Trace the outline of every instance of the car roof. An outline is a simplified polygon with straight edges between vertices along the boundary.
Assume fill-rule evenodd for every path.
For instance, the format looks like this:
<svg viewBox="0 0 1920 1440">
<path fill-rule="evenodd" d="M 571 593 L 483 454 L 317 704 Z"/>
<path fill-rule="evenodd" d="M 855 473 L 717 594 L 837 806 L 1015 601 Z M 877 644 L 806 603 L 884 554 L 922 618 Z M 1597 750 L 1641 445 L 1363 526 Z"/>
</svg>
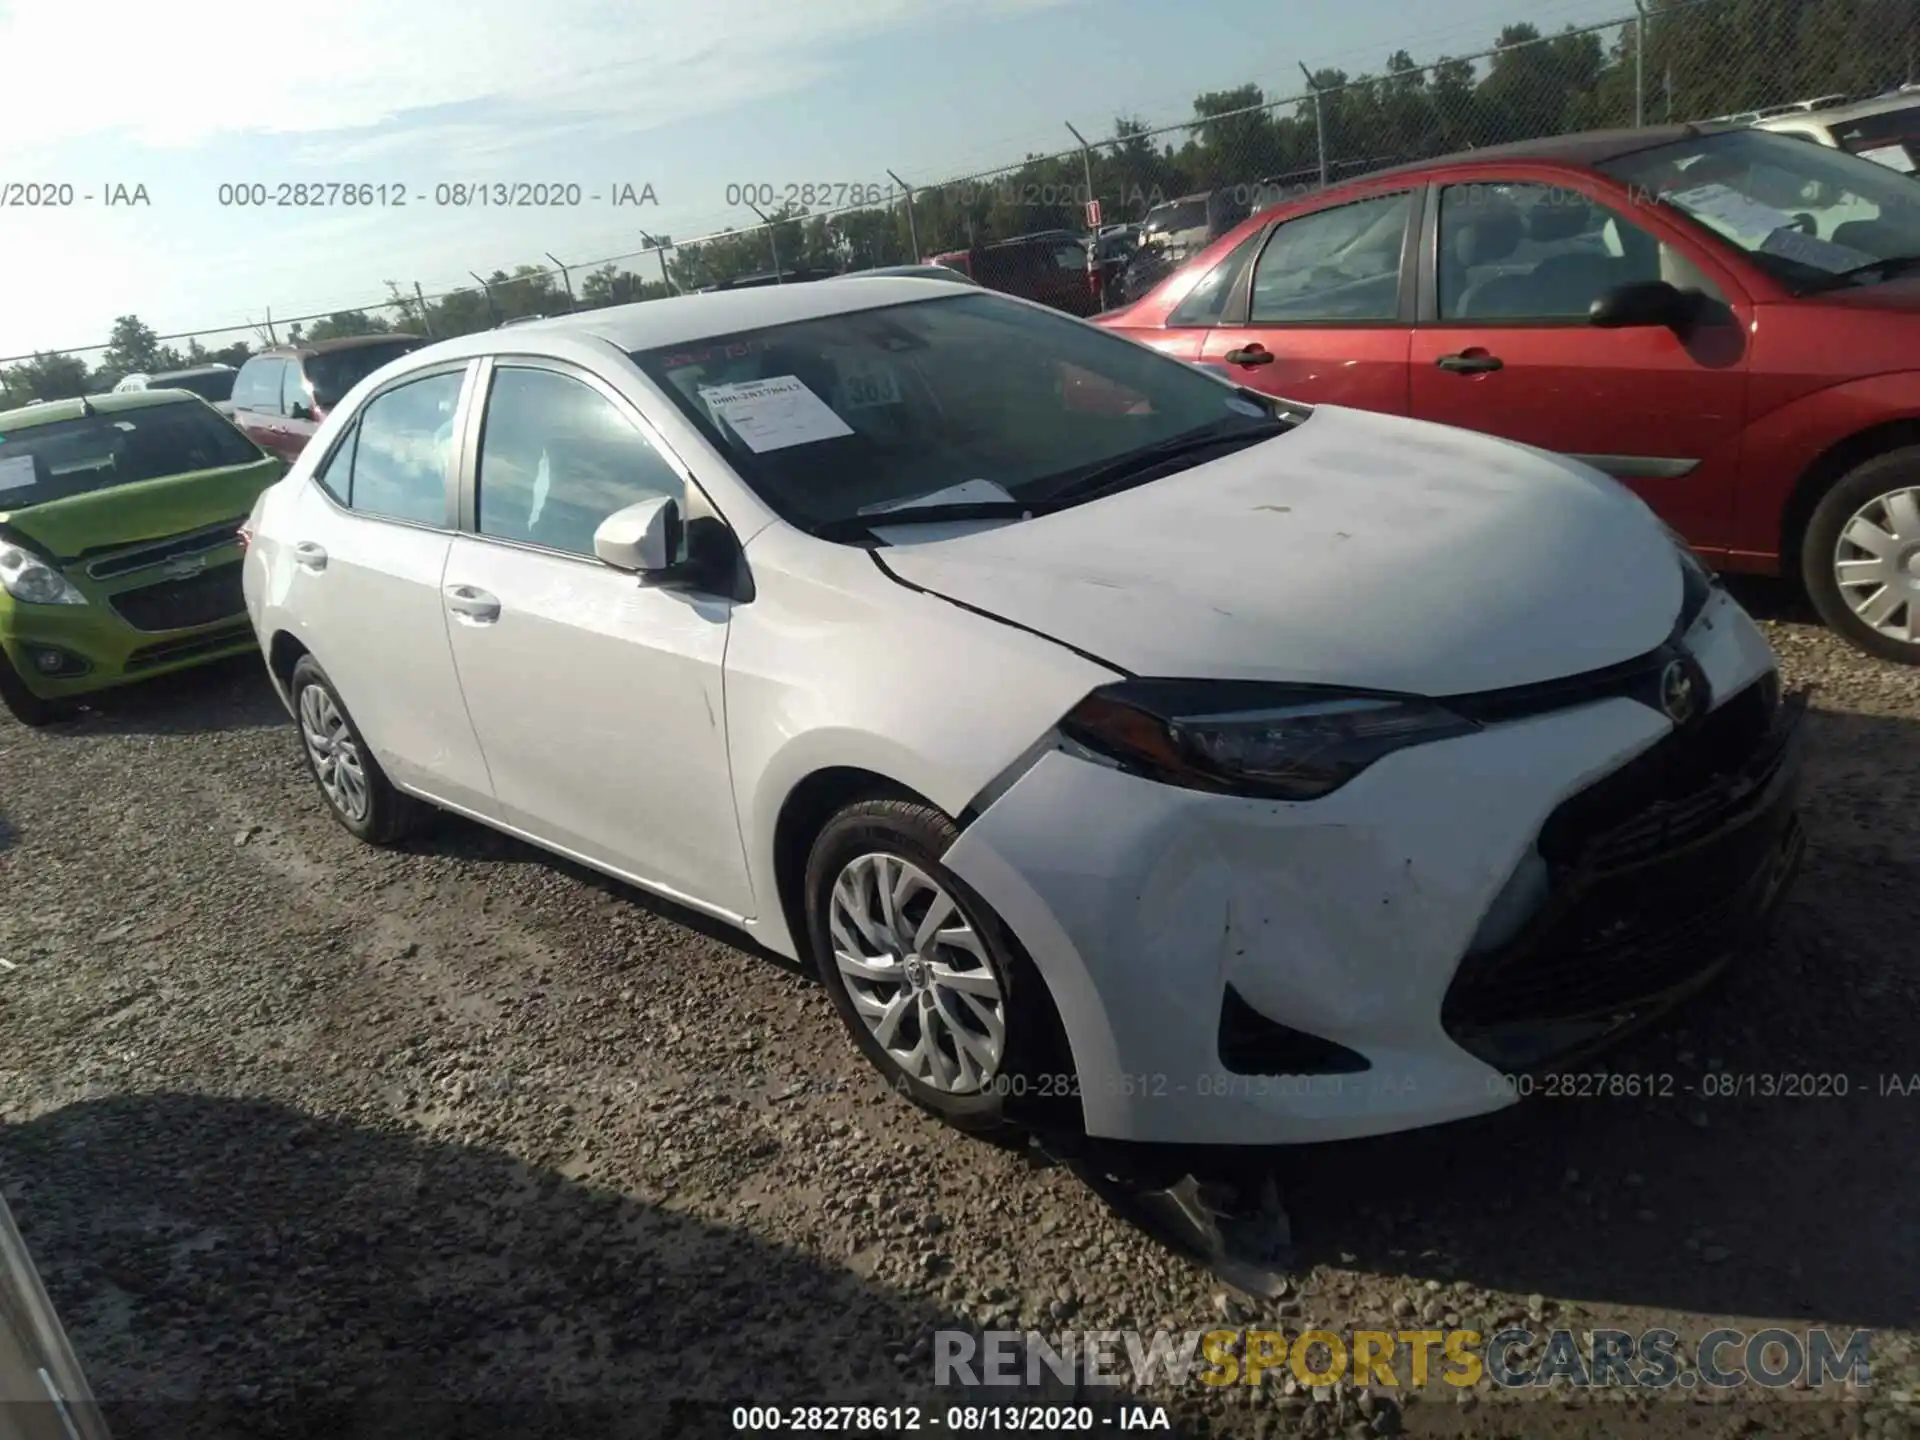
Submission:
<svg viewBox="0 0 1920 1440">
<path fill-rule="evenodd" d="M 1920 93 L 1908 92 L 1893 93 L 1852 102 L 1809 109 L 1796 109 L 1763 117 L 1754 128 L 1776 129 L 1774 122 L 1787 121 L 1810 122 L 1826 126 L 1899 110 L 1920 108 Z"/>
<path fill-rule="evenodd" d="M 427 338 L 403 331 L 331 339 L 315 342 L 295 342 L 270 346 L 251 358 L 258 358 L 320 355 L 398 341 L 423 341 Z"/>
<path fill-rule="evenodd" d="M 977 296 L 979 287 L 955 285 L 951 292 L 910 276 L 872 276 L 864 286 L 795 284 L 684 294 L 552 317 L 512 328 L 511 335 L 493 329 L 444 340 L 408 358 L 419 362 L 508 351 L 533 337 L 596 340 L 628 353 L 796 322 L 914 302 L 936 303 L 963 289 Z"/>
<path fill-rule="evenodd" d="M 156 380 L 233 372 L 235 367 L 217 363 L 195 367 L 191 367 L 169 371 L 146 374 L 142 377 L 152 382 Z"/>
<path fill-rule="evenodd" d="M 188 391 L 160 389 L 148 389 L 122 392 L 111 392 L 85 397 L 85 406 L 100 415 L 162 406 L 187 403 L 204 405 L 204 400 Z M 78 397 L 37 402 L 21 408 L 0 413 L 0 435 L 43 424 L 82 418 L 85 413 L 82 400 Z"/>
<path fill-rule="evenodd" d="M 1382 178 L 1414 174 L 1458 165 L 1528 161 L 1591 168 L 1621 157 L 1683 140 L 1747 127 L 1705 121 L 1622 129 L 1597 130 L 1542 137 L 1467 150 L 1375 170 L 1328 186 L 1329 190 L 1370 184 Z"/>
<path fill-rule="evenodd" d="M 969 278 L 948 267 L 934 264 L 877 267 L 865 270 L 843 272 L 830 278 L 879 277 L 913 277 L 960 285 L 966 288 L 979 288 Z"/>
</svg>

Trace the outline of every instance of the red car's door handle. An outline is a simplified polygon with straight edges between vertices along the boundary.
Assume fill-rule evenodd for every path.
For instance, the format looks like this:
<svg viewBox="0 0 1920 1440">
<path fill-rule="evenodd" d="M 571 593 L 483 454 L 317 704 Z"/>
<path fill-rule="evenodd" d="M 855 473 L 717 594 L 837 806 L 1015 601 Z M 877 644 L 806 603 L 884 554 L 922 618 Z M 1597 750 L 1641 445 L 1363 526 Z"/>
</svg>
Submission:
<svg viewBox="0 0 1920 1440">
<path fill-rule="evenodd" d="M 1228 363 L 1245 366 L 1255 366 L 1273 363 L 1277 356 L 1256 342 L 1243 347 L 1226 352 L 1223 358 Z"/>
<path fill-rule="evenodd" d="M 1441 369 L 1456 373 L 1483 373 L 1497 371 L 1503 368 L 1503 360 L 1483 350 L 1472 350 L 1466 352 L 1444 355 L 1437 358 L 1435 363 Z"/>
</svg>

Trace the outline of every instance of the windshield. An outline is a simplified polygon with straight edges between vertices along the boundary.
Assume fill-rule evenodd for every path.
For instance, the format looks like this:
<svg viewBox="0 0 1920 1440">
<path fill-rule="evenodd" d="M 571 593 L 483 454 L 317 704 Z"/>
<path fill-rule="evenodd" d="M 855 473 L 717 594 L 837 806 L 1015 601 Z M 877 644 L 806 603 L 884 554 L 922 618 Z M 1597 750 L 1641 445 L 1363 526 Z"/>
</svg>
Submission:
<svg viewBox="0 0 1920 1440">
<path fill-rule="evenodd" d="M 788 522 L 813 531 L 908 503 L 1039 502 L 1125 457 L 1188 435 L 1259 438 L 1275 425 L 1272 412 L 1204 373 L 1133 342 L 1038 308 L 982 292 L 842 314 L 632 356 L 724 454 L 759 495 Z"/>
<path fill-rule="evenodd" d="M 262 460 L 263 452 L 214 411 L 199 403 L 183 401 L 37 425 L 0 436 L 0 511 L 178 474 L 250 464 Z"/>
<path fill-rule="evenodd" d="M 222 402 L 231 398 L 237 372 L 232 370 L 191 372 L 173 375 L 158 375 L 150 377 L 145 388 L 158 389 L 183 389 L 214 403 Z"/>
<path fill-rule="evenodd" d="M 425 342 L 418 338 L 403 338 L 307 356 L 305 363 L 305 373 L 312 386 L 315 403 L 324 408 L 333 408 L 361 380 L 390 361 L 421 347 Z"/>
<path fill-rule="evenodd" d="M 1920 185 L 1893 169 L 1853 155 L 1765 131 L 1739 130 L 1694 138 L 1621 157 L 1597 167 L 1637 192 L 1679 209 L 1797 290 L 1818 289 L 1841 275 L 1883 261 L 1920 255 Z"/>
<path fill-rule="evenodd" d="M 1840 148 L 1899 171 L 1912 173 L 1920 153 L 1920 105 L 1911 105 L 1832 123 L 1829 128 Z"/>
</svg>

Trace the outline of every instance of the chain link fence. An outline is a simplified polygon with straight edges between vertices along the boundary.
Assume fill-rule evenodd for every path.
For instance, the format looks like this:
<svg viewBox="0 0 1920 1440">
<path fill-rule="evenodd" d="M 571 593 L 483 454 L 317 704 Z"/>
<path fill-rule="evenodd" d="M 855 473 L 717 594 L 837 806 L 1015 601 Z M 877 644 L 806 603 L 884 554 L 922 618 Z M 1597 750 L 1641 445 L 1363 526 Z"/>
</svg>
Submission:
<svg viewBox="0 0 1920 1440">
<path fill-rule="evenodd" d="M 563 264 L 553 256 L 432 293 L 388 282 L 388 295 L 328 314 L 263 319 L 250 327 L 163 337 L 149 370 L 233 357 L 268 343 L 398 329 L 439 338 L 533 317 L 637 301 L 778 274 L 803 276 L 909 263 L 1001 239 L 1055 229 L 1083 233 L 1094 223 L 1124 225 L 1182 197 L 1218 191 L 1243 214 L 1388 165 L 1569 131 L 1746 115 L 1814 97 L 1875 95 L 1914 81 L 1920 54 L 1920 0 L 1637 0 L 1634 14 L 1545 36 L 1529 23 L 1509 24 L 1489 52 L 1427 61 L 1396 50 L 1377 75 L 1302 68 L 1301 89 L 1275 100 L 1254 84 L 1198 97 L 1193 120 L 1158 128 L 1122 118 L 1107 138 L 1092 140 L 1064 121 L 1074 144 L 997 169 L 925 184 L 889 172 L 889 184 L 734 185 L 717 198 L 752 221 L 693 239 L 648 236 L 647 249 L 583 264 Z M 100 388 L 124 368 L 123 344 L 106 343 L 88 350 L 0 360 L 0 403 Z"/>
</svg>

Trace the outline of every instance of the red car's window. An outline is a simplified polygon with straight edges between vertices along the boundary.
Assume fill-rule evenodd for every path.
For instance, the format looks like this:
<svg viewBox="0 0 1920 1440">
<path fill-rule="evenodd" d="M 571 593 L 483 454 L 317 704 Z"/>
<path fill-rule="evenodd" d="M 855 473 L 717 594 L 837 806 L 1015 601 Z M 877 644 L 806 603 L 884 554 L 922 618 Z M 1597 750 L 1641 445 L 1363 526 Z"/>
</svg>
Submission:
<svg viewBox="0 0 1920 1440">
<path fill-rule="evenodd" d="M 1366 198 L 1279 224 L 1255 265 L 1249 316 L 1250 323 L 1347 323 L 1392 320 L 1399 312 L 1402 247 L 1411 206 L 1411 192 Z"/>
</svg>

